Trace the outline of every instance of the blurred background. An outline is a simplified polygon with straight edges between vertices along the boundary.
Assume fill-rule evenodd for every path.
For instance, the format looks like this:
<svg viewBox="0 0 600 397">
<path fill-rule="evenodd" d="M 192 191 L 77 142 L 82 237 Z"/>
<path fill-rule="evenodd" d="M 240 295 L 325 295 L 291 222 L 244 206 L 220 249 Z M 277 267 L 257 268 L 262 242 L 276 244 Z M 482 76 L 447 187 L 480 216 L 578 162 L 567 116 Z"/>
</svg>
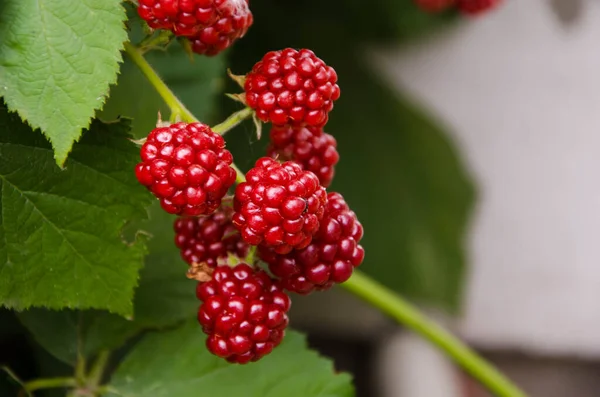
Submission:
<svg viewBox="0 0 600 397">
<path fill-rule="evenodd" d="M 215 123 L 240 107 L 221 94 L 240 91 L 223 73 L 228 66 L 237 74 L 245 74 L 266 51 L 288 47 L 309 48 L 337 70 L 342 93 L 325 130 L 336 137 L 341 158 L 331 190 L 342 193 L 365 227 L 364 245 L 367 255 L 362 270 L 402 294 L 473 345 L 534 397 L 600 396 L 600 245 L 595 241 L 600 219 L 596 204 L 600 198 L 600 184 L 594 182 L 600 168 L 600 140 L 595 132 L 600 129 L 600 1 L 591 0 L 505 0 L 497 9 L 476 17 L 463 17 L 452 10 L 439 14 L 426 14 L 410 0 L 264 0 L 251 3 L 256 22 L 246 37 L 222 57 L 188 59 L 179 46 L 149 54 L 149 59 L 186 105 L 203 121 Z M 359 397 L 483 397 L 488 395 L 427 344 L 339 288 L 293 301 L 292 326 L 308 332 L 311 345 L 335 360 L 337 369 L 353 372 Z M 134 118 L 134 133 L 144 137 L 153 126 L 157 110 L 168 113 L 163 103 L 131 63 L 126 61 L 101 117 L 108 120 L 122 115 Z M 186 267 L 172 244 L 171 219 L 154 206 L 150 223 L 139 226 L 155 235 L 141 280 L 159 266 L 178 266 L 173 272 L 178 277 Z M 28 349 L 43 362 L 50 360 L 24 334 L 10 312 L 0 311 L 0 361 L 10 361 Z M 251 122 L 226 135 L 239 167 L 246 170 L 264 151 L 269 139 L 257 140 Z M 18 362 L 12 366 L 23 373 L 39 370 Z M 190 313 L 195 312 L 196 302 L 190 289 Z"/>
</svg>

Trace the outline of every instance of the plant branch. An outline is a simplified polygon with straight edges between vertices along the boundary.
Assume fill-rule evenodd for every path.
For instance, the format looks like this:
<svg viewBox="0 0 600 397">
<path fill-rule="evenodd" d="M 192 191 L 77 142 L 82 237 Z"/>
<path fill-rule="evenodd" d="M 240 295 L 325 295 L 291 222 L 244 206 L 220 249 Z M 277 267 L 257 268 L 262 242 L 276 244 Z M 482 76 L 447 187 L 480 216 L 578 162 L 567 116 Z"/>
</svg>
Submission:
<svg viewBox="0 0 600 397">
<path fill-rule="evenodd" d="M 76 327 L 77 335 L 77 360 L 75 366 L 75 377 L 78 383 L 79 384 L 83 384 L 85 380 L 86 372 L 86 361 L 84 356 L 83 339 L 83 313 L 79 311 L 77 319 L 77 329 Z"/>
<path fill-rule="evenodd" d="M 251 117 L 253 113 L 253 109 L 247 107 L 235 113 L 234 113 L 221 123 L 216 125 L 210 128 L 217 134 L 224 135 L 224 134 L 238 125 L 243 121 Z"/>
<path fill-rule="evenodd" d="M 93 390 L 97 388 L 101 383 L 109 357 L 110 357 L 110 351 L 104 350 L 99 353 L 97 358 L 88 375 L 87 380 L 88 387 L 89 387 Z"/>
<path fill-rule="evenodd" d="M 351 292 L 417 333 L 441 349 L 458 364 L 491 391 L 499 397 L 526 397 L 525 393 L 516 386 L 496 369 L 463 343 L 439 326 L 427 318 L 414 307 L 390 290 L 360 272 L 355 272 L 353 276 L 342 286 Z M 150 81 L 174 113 L 182 116 L 184 121 L 193 122 L 198 121 L 181 103 L 159 77 L 136 48 L 129 43 L 125 43 L 125 50 Z M 227 120 L 212 128 L 215 132 L 223 134 L 253 114 L 250 109 L 246 108 L 230 116 Z M 233 164 L 232 166 L 237 172 L 236 182 L 241 183 L 245 181 L 244 174 Z"/>
<path fill-rule="evenodd" d="M 475 378 L 498 397 L 524 397 L 527 395 L 495 368 L 454 336 L 424 316 L 418 309 L 384 286 L 359 271 L 355 271 L 352 277 L 341 286 L 369 303 L 437 346 Z"/>
<path fill-rule="evenodd" d="M 77 382 L 75 378 L 71 377 L 58 377 L 56 378 L 42 378 L 33 380 L 29 382 L 24 383 L 23 387 L 26 391 L 30 393 L 37 390 L 55 388 L 72 388 L 76 386 Z"/>
<path fill-rule="evenodd" d="M 164 82 L 143 56 L 139 49 L 138 49 L 127 41 L 124 45 L 125 50 L 128 55 L 155 88 L 159 94 L 163 99 L 171 111 L 171 119 L 180 119 L 186 122 L 196 122 L 198 121 L 194 116 L 179 100 Z"/>
</svg>

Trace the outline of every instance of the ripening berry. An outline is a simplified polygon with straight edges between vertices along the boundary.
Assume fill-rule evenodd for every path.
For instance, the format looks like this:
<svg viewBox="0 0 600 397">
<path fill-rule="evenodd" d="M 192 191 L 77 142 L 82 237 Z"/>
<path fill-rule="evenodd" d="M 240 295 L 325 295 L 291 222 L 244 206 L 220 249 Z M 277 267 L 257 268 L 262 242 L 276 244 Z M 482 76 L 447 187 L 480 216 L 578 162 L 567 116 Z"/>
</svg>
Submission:
<svg viewBox="0 0 600 397">
<path fill-rule="evenodd" d="M 322 186 L 327 188 L 331 183 L 335 173 L 334 166 L 339 162 L 339 155 L 337 151 L 337 142 L 333 136 L 324 132 L 321 128 L 307 127 L 273 126 L 270 133 L 271 143 L 267 150 L 268 155 L 279 160 L 292 160 L 301 165 L 303 169 L 313 172 L 319 179 Z"/>
<path fill-rule="evenodd" d="M 456 5 L 459 10 L 463 13 L 469 15 L 477 15 L 491 10 L 497 6 L 502 0 L 456 0 Z"/>
<path fill-rule="evenodd" d="M 162 208 L 169 213 L 187 216 L 209 215 L 219 207 L 224 196 L 235 181 L 236 173 L 231 166 L 233 159 L 231 153 L 225 149 L 225 143 L 222 137 L 211 130 L 209 126 L 201 123 L 177 123 L 169 126 L 156 128 L 148 136 L 140 151 L 142 162 L 136 166 L 136 175 L 139 182 L 150 190 L 160 201 Z"/>
<path fill-rule="evenodd" d="M 250 247 L 241 239 L 240 234 L 230 221 L 233 210 L 229 207 L 222 207 L 211 215 L 200 217 L 181 217 L 175 220 L 174 226 L 175 234 L 175 244 L 180 250 L 182 258 L 189 264 L 204 263 L 213 268 L 217 266 L 219 259 L 226 259 L 231 253 L 239 258 L 246 258 Z"/>
<path fill-rule="evenodd" d="M 334 69 L 328 66 L 311 51 L 306 49 L 298 50 L 289 48 L 284 50 L 268 52 L 253 68 L 246 76 L 245 89 L 247 105 L 256 111 L 257 116 L 264 122 L 270 122 L 276 125 L 285 125 L 322 127 L 328 122 L 328 114 L 332 110 L 334 103 L 340 96 L 340 89 L 337 84 L 337 75 Z"/>
<path fill-rule="evenodd" d="M 266 246 L 281 254 L 287 253 L 294 249 L 301 249 L 309 245 L 313 236 L 318 230 L 326 206 L 327 196 L 325 189 L 321 186 L 316 175 L 309 171 L 303 171 L 298 163 L 290 162 L 280 163 L 268 157 L 263 157 L 256 162 L 254 167 L 246 175 L 246 182 L 239 184 L 235 190 L 233 223 L 241 233 L 244 240 L 249 244 Z"/>
<path fill-rule="evenodd" d="M 359 243 L 363 235 L 363 229 L 354 212 L 349 209 L 341 194 L 332 192 L 328 194 L 328 201 L 327 210 L 321 224 L 319 232 L 314 238 L 311 244 L 302 250 L 295 250 L 285 255 L 280 255 L 268 249 L 260 247 L 259 255 L 269 266 L 270 271 L 279 278 L 282 284 L 287 290 L 301 294 L 307 294 L 313 291 L 329 289 L 334 283 L 341 283 L 349 279 L 354 269 L 361 264 L 364 258 L 364 250 Z"/>
<path fill-rule="evenodd" d="M 262 270 L 258 270 L 243 263 L 232 268 L 228 266 L 218 266 L 214 272 L 211 281 L 198 284 L 196 292 L 198 297 L 202 302 L 198 312 L 198 320 L 208 337 L 206 343 L 209 350 L 214 354 L 230 362 L 242 364 L 258 360 L 269 353 L 280 344 L 285 334 L 285 330 L 289 322 L 287 314 L 292 302 L 279 285 Z"/>
<path fill-rule="evenodd" d="M 170 30 L 176 35 L 190 38 L 192 50 L 197 53 L 212 56 L 231 46 L 233 42 L 244 36 L 254 20 L 247 0 L 139 0 L 138 13 L 148 24 L 152 28 Z"/>
</svg>

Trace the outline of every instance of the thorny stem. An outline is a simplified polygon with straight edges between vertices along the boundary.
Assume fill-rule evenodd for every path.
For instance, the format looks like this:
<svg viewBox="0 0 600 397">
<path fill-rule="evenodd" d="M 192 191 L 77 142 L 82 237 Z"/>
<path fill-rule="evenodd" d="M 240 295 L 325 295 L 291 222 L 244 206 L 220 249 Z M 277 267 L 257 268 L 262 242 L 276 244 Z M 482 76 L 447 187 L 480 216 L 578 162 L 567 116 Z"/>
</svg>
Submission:
<svg viewBox="0 0 600 397">
<path fill-rule="evenodd" d="M 525 393 L 516 386 L 495 368 L 467 346 L 448 332 L 424 316 L 414 307 L 395 293 L 360 272 L 355 272 L 353 276 L 341 286 L 348 290 L 423 337 L 441 349 L 459 365 L 499 397 L 526 397 Z M 183 117 L 184 121 L 192 122 L 197 121 L 185 108 L 153 70 L 136 48 L 128 43 L 124 46 L 127 52 L 153 85 L 169 106 L 173 112 L 179 112 Z M 216 132 L 223 133 L 232 128 L 244 119 L 252 115 L 252 110 L 244 109 L 213 128 Z M 237 172 L 237 183 L 245 182 L 245 177 L 234 164 L 231 165 Z"/>
</svg>

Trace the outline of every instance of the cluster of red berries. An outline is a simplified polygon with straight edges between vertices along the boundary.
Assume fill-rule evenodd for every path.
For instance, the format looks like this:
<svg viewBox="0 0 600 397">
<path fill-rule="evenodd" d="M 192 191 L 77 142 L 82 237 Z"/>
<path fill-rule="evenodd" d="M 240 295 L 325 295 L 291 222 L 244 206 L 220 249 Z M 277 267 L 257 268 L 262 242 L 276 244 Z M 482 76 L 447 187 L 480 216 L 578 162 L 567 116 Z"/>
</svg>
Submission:
<svg viewBox="0 0 600 397">
<path fill-rule="evenodd" d="M 185 37 L 190 41 L 192 50 L 197 53 L 211 56 L 215 55 L 231 46 L 236 40 L 244 36 L 253 22 L 253 17 L 248 4 L 248 0 L 139 0 L 138 14 L 154 29 L 162 29 L 172 31 L 176 36 Z"/>
<path fill-rule="evenodd" d="M 454 6 L 461 12 L 468 15 L 477 15 L 489 11 L 497 6 L 502 0 L 414 0 L 419 7 L 428 12 L 440 12 Z"/>
<path fill-rule="evenodd" d="M 233 200 L 224 198 L 236 179 L 232 156 L 221 136 L 202 123 L 179 123 L 157 127 L 147 137 L 141 149 L 141 161 L 136 168 L 136 177 L 159 199 L 164 211 L 181 216 L 174 223 L 176 245 L 190 268 L 188 276 L 197 280 L 197 296 L 201 303 L 198 313 L 198 320 L 207 336 L 207 347 L 214 354 L 236 363 L 255 361 L 267 354 L 282 341 L 289 321 L 287 314 L 291 304 L 287 292 L 302 294 L 329 289 L 333 284 L 345 282 L 364 259 L 364 250 L 359 244 L 363 234 L 362 226 L 339 193 L 325 191 L 334 177 L 334 167 L 339 159 L 335 139 L 322 129 L 340 93 L 335 72 L 311 51 L 286 49 L 267 54 L 245 78 L 245 96 L 247 103 L 261 119 L 273 123 L 268 156 L 260 158 L 236 187 Z"/>
</svg>

